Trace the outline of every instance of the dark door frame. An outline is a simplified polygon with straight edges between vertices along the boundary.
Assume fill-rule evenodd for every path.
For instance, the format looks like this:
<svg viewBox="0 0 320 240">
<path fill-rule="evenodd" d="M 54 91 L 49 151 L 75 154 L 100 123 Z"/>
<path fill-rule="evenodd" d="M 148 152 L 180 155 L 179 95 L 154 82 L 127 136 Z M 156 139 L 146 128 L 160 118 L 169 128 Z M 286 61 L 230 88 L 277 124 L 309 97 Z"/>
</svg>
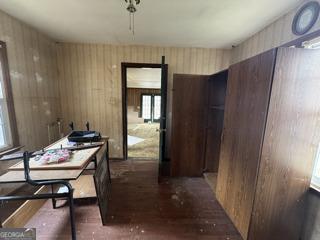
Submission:
<svg viewBox="0 0 320 240">
<path fill-rule="evenodd" d="M 124 160 L 127 160 L 128 155 L 127 138 L 127 89 L 127 69 L 130 68 L 162 68 L 162 64 L 148 63 L 136 63 L 122 62 L 121 65 L 122 85 L 122 107 L 123 137 L 123 156 Z"/>
</svg>

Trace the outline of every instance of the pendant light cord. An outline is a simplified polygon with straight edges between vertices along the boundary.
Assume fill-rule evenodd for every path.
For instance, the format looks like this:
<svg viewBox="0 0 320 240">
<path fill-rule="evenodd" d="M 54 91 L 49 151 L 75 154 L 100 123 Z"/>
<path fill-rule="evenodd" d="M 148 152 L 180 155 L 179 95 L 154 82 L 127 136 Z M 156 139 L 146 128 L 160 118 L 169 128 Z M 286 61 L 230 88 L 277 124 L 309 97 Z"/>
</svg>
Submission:
<svg viewBox="0 0 320 240">
<path fill-rule="evenodd" d="M 129 0 L 129 4 L 127 8 L 127 10 L 129 13 L 129 29 L 132 33 L 134 36 L 135 32 L 135 22 L 134 15 L 137 10 L 135 5 L 134 4 L 132 0 Z M 138 5 L 140 2 L 140 0 L 135 0 L 135 4 Z M 124 0 L 127 2 L 128 4 L 128 0 Z"/>
</svg>

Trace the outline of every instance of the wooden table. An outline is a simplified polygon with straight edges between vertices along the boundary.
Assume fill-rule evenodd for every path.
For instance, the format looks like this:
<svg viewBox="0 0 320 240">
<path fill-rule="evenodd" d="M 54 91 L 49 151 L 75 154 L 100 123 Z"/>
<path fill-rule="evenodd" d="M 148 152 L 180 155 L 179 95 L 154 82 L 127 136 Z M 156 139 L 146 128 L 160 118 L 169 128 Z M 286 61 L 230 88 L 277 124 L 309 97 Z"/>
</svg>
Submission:
<svg viewBox="0 0 320 240">
<path fill-rule="evenodd" d="M 31 158 L 29 163 L 30 169 L 31 170 L 59 170 L 78 169 L 82 169 L 86 167 L 90 161 L 94 158 L 97 153 L 101 148 L 102 147 L 97 147 L 95 148 L 80 150 L 72 152 L 72 154 L 69 160 L 65 162 L 54 164 L 41 165 L 33 158 Z M 57 149 L 71 146 L 68 141 L 67 137 L 61 139 L 53 144 L 45 148 L 44 150 Z M 23 170 L 24 168 L 23 163 L 22 161 L 10 167 L 9 170 Z M 90 143 L 85 143 L 86 145 L 90 145 Z"/>
<path fill-rule="evenodd" d="M 97 162 L 100 161 L 103 156 L 102 155 L 106 148 L 108 143 L 108 137 L 104 137 L 104 145 L 100 147 L 89 149 L 74 151 L 69 161 L 63 163 L 55 164 L 43 165 L 39 165 L 32 157 L 29 162 L 30 168 L 30 174 L 32 179 L 36 181 L 49 180 L 77 180 L 81 174 L 85 171 L 90 162 L 96 158 L 97 158 Z M 0 177 L 0 183 L 21 183 L 25 182 L 23 161 L 22 161 L 10 167 L 8 172 Z M 45 148 L 45 150 L 56 149 L 63 147 L 70 147 L 70 144 L 68 142 L 67 137 L 65 137 Z"/>
<path fill-rule="evenodd" d="M 41 165 L 32 157 L 29 162 L 30 168 L 30 176 L 32 180 L 38 182 L 56 180 L 64 180 L 69 181 L 74 189 L 73 198 L 88 198 L 97 197 L 97 194 L 109 186 L 100 186 L 103 185 L 110 185 L 99 182 L 97 179 L 102 179 L 106 182 L 110 183 L 109 155 L 108 137 L 103 137 L 103 144 L 99 147 L 92 148 L 73 151 L 73 152 L 69 161 L 57 164 Z M 23 161 L 22 161 L 8 168 L 9 171 L 0 177 L 0 183 L 21 183 L 26 182 L 24 171 Z M 61 147 L 71 147 L 66 137 L 45 148 L 44 150 L 57 149 Z M 100 197 L 98 196 L 100 210 L 102 219 L 104 224 L 104 215 L 102 211 L 106 211 Z M 96 175 L 82 175 L 85 170 L 94 170 Z M 96 167 L 88 169 L 89 164 L 93 161 Z M 55 208 L 55 199 L 47 195 L 43 197 L 51 198 L 54 204 L 53 205 Z M 73 237 L 75 240 L 75 227 L 72 225 Z M 26 200 L 28 197 L 32 200 L 32 196 L 25 196 Z M 54 190 L 52 186 L 52 195 Z"/>
</svg>

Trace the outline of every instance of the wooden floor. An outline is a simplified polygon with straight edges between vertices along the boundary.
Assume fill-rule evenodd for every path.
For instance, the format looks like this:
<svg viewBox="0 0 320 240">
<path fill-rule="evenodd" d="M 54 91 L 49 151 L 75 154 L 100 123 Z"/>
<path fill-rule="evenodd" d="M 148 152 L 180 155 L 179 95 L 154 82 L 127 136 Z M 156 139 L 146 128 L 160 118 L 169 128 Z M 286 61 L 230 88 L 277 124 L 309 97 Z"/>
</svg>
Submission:
<svg viewBox="0 0 320 240">
<path fill-rule="evenodd" d="M 111 240 L 130 239 L 161 240 L 172 240 L 176 239 L 191 240 L 199 239 L 222 240 L 241 240 L 240 236 L 216 200 L 212 191 L 209 186 L 203 178 L 193 178 L 163 179 L 159 185 L 157 175 L 158 165 L 156 161 L 134 160 L 136 161 L 124 161 L 112 162 L 112 198 L 110 202 L 109 221 L 108 226 L 101 226 L 98 206 L 94 203 L 76 206 L 77 234 L 78 239 L 107 239 Z M 49 200 L 34 217 L 27 223 L 26 227 L 37 227 L 37 239 L 70 239 L 68 207 L 53 210 Z"/>
</svg>

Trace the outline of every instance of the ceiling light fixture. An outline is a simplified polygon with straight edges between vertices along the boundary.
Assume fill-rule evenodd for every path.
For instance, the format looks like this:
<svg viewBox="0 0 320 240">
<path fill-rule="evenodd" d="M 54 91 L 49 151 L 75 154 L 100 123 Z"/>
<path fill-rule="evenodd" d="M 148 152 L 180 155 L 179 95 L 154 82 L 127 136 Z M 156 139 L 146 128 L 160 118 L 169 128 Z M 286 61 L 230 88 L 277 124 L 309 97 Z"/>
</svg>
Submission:
<svg viewBox="0 0 320 240">
<path fill-rule="evenodd" d="M 133 36 L 135 32 L 134 19 L 134 15 L 137 10 L 136 6 L 139 4 L 140 4 L 140 0 L 125 0 L 126 3 L 128 3 L 128 7 L 126 8 L 129 13 L 129 30 L 132 31 Z"/>
</svg>

